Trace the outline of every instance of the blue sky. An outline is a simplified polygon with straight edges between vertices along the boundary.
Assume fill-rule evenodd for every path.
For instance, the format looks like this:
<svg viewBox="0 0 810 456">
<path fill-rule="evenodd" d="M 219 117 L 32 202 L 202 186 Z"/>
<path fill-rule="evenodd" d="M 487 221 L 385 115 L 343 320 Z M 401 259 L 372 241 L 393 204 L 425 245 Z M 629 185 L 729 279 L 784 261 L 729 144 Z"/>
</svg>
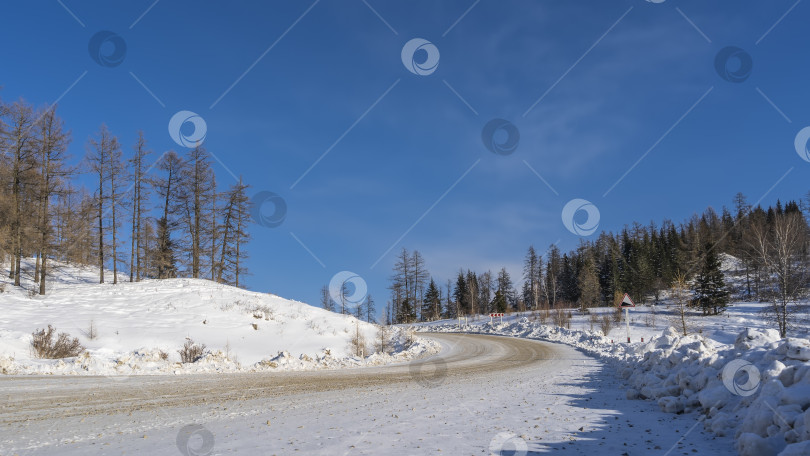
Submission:
<svg viewBox="0 0 810 456">
<path fill-rule="evenodd" d="M 253 193 L 274 192 L 286 201 L 287 215 L 278 227 L 253 226 L 248 287 L 317 304 L 319 288 L 338 272 L 349 269 L 364 278 L 380 307 L 385 303 L 387 279 L 399 248 L 420 249 L 434 277 L 443 282 L 461 266 L 481 271 L 506 266 L 518 278 L 525 249 L 532 243 L 542 251 L 556 241 L 564 251 L 575 247 L 581 238 L 567 229 L 560 215 L 570 199 L 585 199 L 599 209 L 599 229 L 616 230 L 628 223 L 684 219 L 706 207 L 728 205 L 736 191 L 767 204 L 808 193 L 810 165 L 795 152 L 794 137 L 810 123 L 807 107 L 810 45 L 806 32 L 810 3 L 794 1 L 544 1 L 382 1 L 256 2 L 142 1 L 114 2 L 61 0 L 5 3 L 1 25 L 0 94 L 6 101 L 21 97 L 40 106 L 59 100 L 59 111 L 73 133 L 72 153 L 78 161 L 88 139 L 104 121 L 130 151 L 140 128 L 155 151 L 185 150 L 171 140 L 167 126 L 172 115 L 184 109 L 199 114 L 207 124 L 205 147 L 222 161 L 214 166 L 223 188 L 241 174 Z M 402 47 L 413 38 L 427 40 L 439 50 L 439 64 L 430 75 L 413 74 L 402 64 Z M 506 119 L 520 132 L 519 144 L 512 154 L 493 154 L 482 143 L 482 128 L 494 118 Z M 113 68 L 96 64 L 87 49 L 92 36 L 103 30 L 115 32 L 127 44 L 123 61 Z M 726 46 L 738 46 L 751 57 L 752 69 L 743 82 L 728 82 L 715 71 L 715 56 Z M 734 72 L 739 62 L 733 59 L 725 67 Z M 501 129 L 494 140 L 501 143 L 507 134 Z M 580 224 L 585 211 L 574 214 Z"/>
</svg>

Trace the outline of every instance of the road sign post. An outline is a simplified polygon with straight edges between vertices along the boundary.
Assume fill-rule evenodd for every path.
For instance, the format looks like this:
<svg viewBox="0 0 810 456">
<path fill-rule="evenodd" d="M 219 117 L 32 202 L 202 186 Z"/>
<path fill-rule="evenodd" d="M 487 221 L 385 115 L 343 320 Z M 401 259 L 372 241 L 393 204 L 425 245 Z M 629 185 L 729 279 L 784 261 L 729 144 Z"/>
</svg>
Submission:
<svg viewBox="0 0 810 456">
<path fill-rule="evenodd" d="M 625 316 L 627 336 L 627 341 L 629 344 L 631 340 L 630 337 L 629 314 L 629 308 L 635 307 L 635 303 L 633 301 L 630 297 L 629 294 L 625 293 L 623 299 L 621 303 L 621 307 L 625 309 Z"/>
</svg>

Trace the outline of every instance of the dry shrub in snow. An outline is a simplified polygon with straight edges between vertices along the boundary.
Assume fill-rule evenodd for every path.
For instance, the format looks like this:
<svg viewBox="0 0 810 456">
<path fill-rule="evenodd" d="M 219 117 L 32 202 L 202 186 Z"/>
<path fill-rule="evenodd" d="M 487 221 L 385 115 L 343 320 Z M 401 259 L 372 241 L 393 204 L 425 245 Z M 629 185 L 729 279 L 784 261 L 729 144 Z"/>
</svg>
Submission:
<svg viewBox="0 0 810 456">
<path fill-rule="evenodd" d="M 205 352 L 206 344 L 196 344 L 192 339 L 187 337 L 184 345 L 182 349 L 177 351 L 180 355 L 181 359 L 181 363 L 191 363 L 195 362 L 201 358 Z"/>
<path fill-rule="evenodd" d="M 543 303 L 540 311 L 538 315 L 541 324 L 545 325 L 548 320 L 550 317 L 550 309 L 548 303 Z"/>
<path fill-rule="evenodd" d="M 604 313 L 600 315 L 598 323 L 599 323 L 599 327 L 603 335 L 607 336 L 613 327 L 614 321 L 612 315 L 608 313 Z"/>
<path fill-rule="evenodd" d="M 86 333 L 86 335 L 90 340 L 94 340 L 98 337 L 97 329 L 95 325 L 93 320 L 91 320 L 89 327 Z"/>
<path fill-rule="evenodd" d="M 570 330 L 570 321 L 572 317 L 570 310 L 559 307 L 552 312 L 552 321 L 554 325 L 561 327 L 568 327 Z"/>
<path fill-rule="evenodd" d="M 366 343 L 364 335 L 360 332 L 359 328 L 359 324 L 356 324 L 355 333 L 352 337 L 350 343 L 350 347 L 352 352 L 354 356 L 363 357 L 365 356 L 366 348 Z"/>
<path fill-rule="evenodd" d="M 391 344 L 388 339 L 390 338 L 390 334 L 389 328 L 385 325 L 380 325 L 377 332 L 375 344 L 375 350 L 376 352 L 385 354 L 390 352 Z"/>
<path fill-rule="evenodd" d="M 59 333 L 54 341 L 54 335 L 56 331 L 50 324 L 46 329 L 38 329 L 32 333 L 32 348 L 38 358 L 53 359 L 57 359 L 77 356 L 85 350 L 77 338 L 72 338 L 66 333 Z"/>
</svg>

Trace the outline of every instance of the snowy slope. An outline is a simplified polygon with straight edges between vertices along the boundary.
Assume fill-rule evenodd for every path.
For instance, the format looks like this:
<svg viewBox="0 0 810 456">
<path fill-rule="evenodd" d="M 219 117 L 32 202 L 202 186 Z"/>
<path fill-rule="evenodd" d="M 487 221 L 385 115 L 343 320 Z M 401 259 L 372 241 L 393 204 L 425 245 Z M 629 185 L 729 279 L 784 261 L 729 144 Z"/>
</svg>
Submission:
<svg viewBox="0 0 810 456">
<path fill-rule="evenodd" d="M 269 294 L 252 292 L 200 279 L 148 280 L 136 283 L 98 284 L 97 270 L 58 265 L 47 296 L 32 295 L 27 290 L 34 287 L 27 279 L 23 288 L 12 287 L 4 277 L 5 290 L 0 296 L 0 373 L 65 373 L 114 375 L 145 373 L 230 371 L 250 369 L 296 369 L 377 364 L 420 355 L 437 349 L 428 343 L 419 343 L 405 351 L 404 332 L 400 330 L 393 334 L 392 345 L 402 352 L 397 356 L 375 355 L 365 359 L 351 356 L 350 340 L 358 330 L 367 341 L 366 355 L 372 353 L 378 327 L 345 315 L 341 315 Z M 82 356 L 61 361 L 35 359 L 30 350 L 31 333 L 50 324 L 58 330 L 79 338 L 88 351 Z M 187 338 L 206 345 L 211 354 L 196 363 L 180 365 L 178 352 Z M 91 321 L 98 335 L 90 340 Z M 160 359 L 161 352 L 168 354 L 168 360 Z"/>
</svg>

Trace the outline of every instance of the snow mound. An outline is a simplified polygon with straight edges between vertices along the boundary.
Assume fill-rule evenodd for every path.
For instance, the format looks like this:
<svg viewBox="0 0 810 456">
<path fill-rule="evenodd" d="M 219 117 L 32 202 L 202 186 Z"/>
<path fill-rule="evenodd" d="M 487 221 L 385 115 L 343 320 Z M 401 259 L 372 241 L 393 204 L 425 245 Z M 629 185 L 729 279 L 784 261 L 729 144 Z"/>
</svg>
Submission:
<svg viewBox="0 0 810 456">
<path fill-rule="evenodd" d="M 743 262 L 739 259 L 729 254 L 725 253 L 720 253 L 718 257 L 721 263 L 721 271 L 728 275 L 735 275 L 740 273 L 740 271 L 744 271 L 745 269 Z"/>
<path fill-rule="evenodd" d="M 13 287 L 5 278 L 0 296 L 4 311 L 0 317 L 0 374 L 134 375 L 143 374 L 176 374 L 265 370 L 289 370 L 355 367 L 401 361 L 438 352 L 440 346 L 434 342 L 408 336 L 405 329 L 392 327 L 386 338 L 391 353 L 374 354 L 374 341 L 378 340 L 379 327 L 346 315 L 337 314 L 270 294 L 253 292 L 201 279 L 172 279 L 99 284 L 97 272 L 56 263 L 50 270 L 56 272 L 48 283 L 50 291 L 44 296 L 35 295 L 20 287 Z M 37 359 L 31 351 L 32 332 L 49 325 L 78 339 L 88 349 L 78 357 L 55 360 Z M 206 346 L 201 357 L 194 363 L 181 364 L 179 351 L 188 339 Z M 364 341 L 363 356 L 356 356 L 351 341 L 359 335 Z M 27 280 L 29 290 L 34 286 Z"/>
<path fill-rule="evenodd" d="M 810 340 L 795 338 L 782 339 L 776 331 L 747 329 L 739 333 L 733 344 L 722 344 L 699 335 L 680 336 L 672 327 L 645 343 L 617 344 L 595 332 L 584 330 L 572 330 L 539 324 L 523 318 L 511 324 L 486 324 L 460 329 L 472 332 L 506 335 L 566 343 L 582 349 L 613 364 L 629 384 L 626 398 L 654 400 L 663 411 L 673 413 L 695 412 L 701 414 L 705 428 L 719 435 L 735 435 L 737 452 L 744 456 L 787 455 L 810 455 Z M 422 331 L 459 332 L 458 325 L 445 324 L 418 328 Z"/>
</svg>

